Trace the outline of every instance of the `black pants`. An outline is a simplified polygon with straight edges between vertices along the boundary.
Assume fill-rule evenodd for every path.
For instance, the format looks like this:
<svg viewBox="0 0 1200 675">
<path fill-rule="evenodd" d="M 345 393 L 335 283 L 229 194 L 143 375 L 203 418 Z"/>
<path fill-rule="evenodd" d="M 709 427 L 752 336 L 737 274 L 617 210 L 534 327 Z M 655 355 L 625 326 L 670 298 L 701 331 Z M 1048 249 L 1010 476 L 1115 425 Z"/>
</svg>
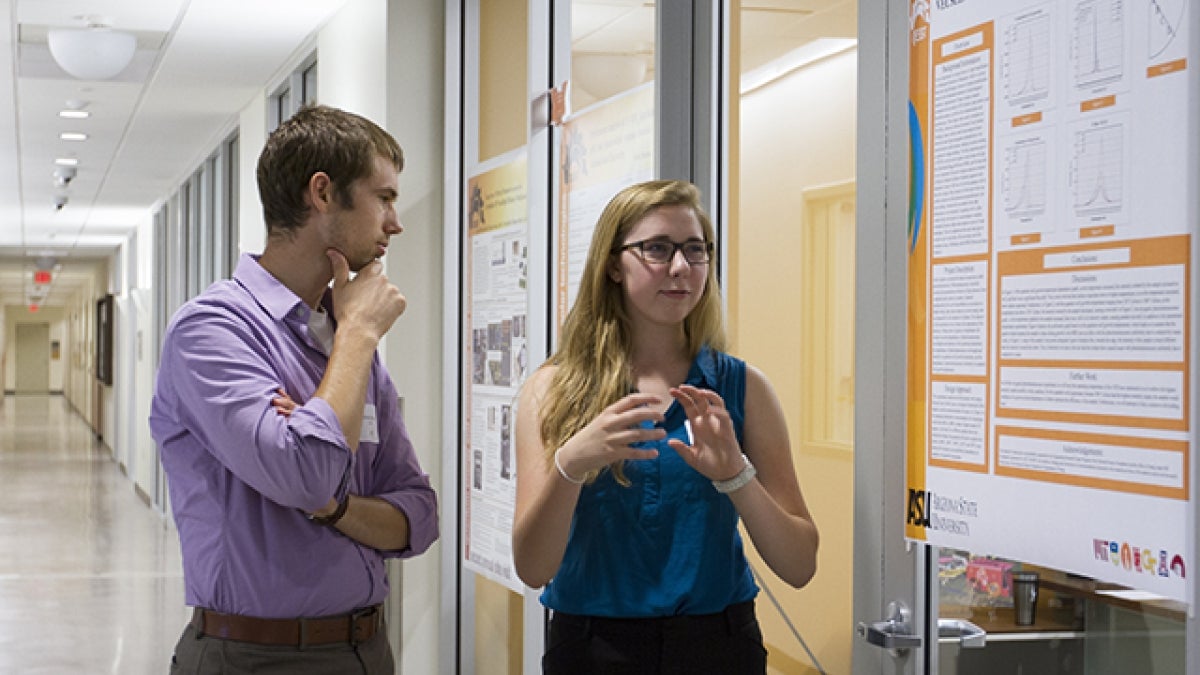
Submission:
<svg viewBox="0 0 1200 675">
<path fill-rule="evenodd" d="M 386 629 L 382 628 L 368 640 L 358 645 L 344 643 L 309 647 L 303 650 L 292 647 L 266 646 L 197 635 L 195 628 L 189 624 L 178 641 L 169 672 L 173 675 L 392 675 L 395 669 Z"/>
<path fill-rule="evenodd" d="M 543 673 L 547 675 L 763 675 L 766 671 L 766 652 L 752 601 L 729 606 L 725 611 L 716 614 L 644 619 L 613 619 L 573 615 L 555 611 L 550 621 L 546 652 L 542 659 Z"/>
</svg>

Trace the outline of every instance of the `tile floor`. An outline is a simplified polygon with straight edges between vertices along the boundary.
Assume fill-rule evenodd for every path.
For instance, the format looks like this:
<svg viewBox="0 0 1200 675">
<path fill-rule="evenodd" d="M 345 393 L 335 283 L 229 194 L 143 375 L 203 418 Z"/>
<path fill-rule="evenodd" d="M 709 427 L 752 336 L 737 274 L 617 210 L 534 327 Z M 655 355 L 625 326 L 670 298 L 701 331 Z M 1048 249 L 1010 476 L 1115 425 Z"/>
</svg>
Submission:
<svg viewBox="0 0 1200 675">
<path fill-rule="evenodd" d="M 135 494 L 133 484 L 62 396 L 5 396 L 0 407 L 0 675 L 135 674 L 167 673 L 172 649 L 186 620 L 180 554 L 173 524 L 149 507 Z"/>
</svg>

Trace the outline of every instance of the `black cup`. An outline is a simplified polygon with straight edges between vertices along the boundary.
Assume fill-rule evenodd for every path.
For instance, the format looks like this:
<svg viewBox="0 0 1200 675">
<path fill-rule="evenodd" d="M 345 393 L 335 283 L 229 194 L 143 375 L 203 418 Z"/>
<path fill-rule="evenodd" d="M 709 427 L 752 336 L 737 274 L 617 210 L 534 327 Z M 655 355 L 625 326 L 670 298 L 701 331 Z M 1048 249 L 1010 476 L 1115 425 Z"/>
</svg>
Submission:
<svg viewBox="0 0 1200 675">
<path fill-rule="evenodd" d="M 1015 621 L 1016 625 L 1026 626 L 1031 625 L 1035 622 L 1039 582 L 1038 572 L 1030 571 L 1012 572 L 1012 581 Z"/>
</svg>

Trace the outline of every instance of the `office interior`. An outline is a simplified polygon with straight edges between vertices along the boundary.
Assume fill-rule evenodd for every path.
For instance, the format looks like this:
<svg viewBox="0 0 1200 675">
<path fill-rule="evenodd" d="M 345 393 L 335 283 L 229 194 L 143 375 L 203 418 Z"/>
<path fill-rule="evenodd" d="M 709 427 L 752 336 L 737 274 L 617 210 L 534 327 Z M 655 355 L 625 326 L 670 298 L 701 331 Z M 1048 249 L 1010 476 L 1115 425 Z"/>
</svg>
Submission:
<svg viewBox="0 0 1200 675">
<path fill-rule="evenodd" d="M 266 238 L 253 173 L 268 131 L 308 101 L 344 108 L 372 118 L 399 139 L 407 158 L 397 208 L 404 229 L 385 258 L 387 276 L 409 297 L 408 309 L 380 345 L 419 458 L 440 493 L 442 538 L 425 556 L 388 564 L 392 587 L 387 613 L 398 673 L 539 673 L 546 617 L 535 588 L 517 591 L 463 563 L 471 464 L 462 450 L 469 292 L 463 267 L 468 179 L 519 154 L 527 164 L 530 299 L 527 332 L 533 369 L 553 343 L 564 122 L 632 96 L 647 98 L 653 130 L 642 148 L 655 176 L 693 180 L 718 224 L 719 269 L 733 353 L 766 372 L 786 411 L 798 477 L 822 534 L 817 577 L 798 591 L 775 579 L 746 544 L 762 590 L 756 602 L 772 673 L 1200 673 L 1200 627 L 1189 604 L 1115 599 L 1084 579 L 1018 559 L 1002 563 L 1042 571 L 1036 624 L 1018 627 L 1010 599 L 939 592 L 968 566 L 994 560 L 989 551 L 954 551 L 904 542 L 901 506 L 903 356 L 904 302 L 904 230 L 908 197 L 907 42 L 910 3 L 833 0 L 650 2 L 627 0 L 344 0 L 273 5 L 306 17 L 255 71 L 265 75 L 206 110 L 202 76 L 188 89 L 172 89 L 173 58 L 187 49 L 213 50 L 189 67 L 219 56 L 222 40 L 255 41 L 259 34 L 229 29 L 242 14 L 267 10 L 214 0 L 171 1 L 125 28 L 158 35 L 151 50 L 139 43 L 133 82 L 81 83 L 62 75 L 44 89 L 20 60 L 44 47 L 44 24 L 102 11 L 118 30 L 137 2 L 79 2 L 57 17 L 31 0 L 15 0 L 0 9 L 11 30 L 13 112 L 7 140 L 22 157 L 60 152 L 59 138 L 29 139 L 29 111 L 59 108 L 65 101 L 125 88 L 118 138 L 87 140 L 112 144 L 107 166 L 81 166 L 69 186 L 51 185 L 53 165 L 21 168 L 1 225 L 0 382 L 0 472 L 40 480 L 64 474 L 19 473 L 78 463 L 85 472 L 61 483 L 91 496 L 68 510 L 5 506 L 0 517 L 62 530 L 84 552 L 96 539 L 130 551 L 96 564 L 64 565 L 75 547 L 42 555 L 16 555 L 21 542 L 0 535 L 0 646 L 69 610 L 74 593 L 113 615 L 87 628 L 85 660 L 64 650 L 0 651 L 0 672 L 136 672 L 147 663 L 165 664 L 187 618 L 166 483 L 147 424 L 160 338 L 172 312 L 211 283 L 230 274 L 239 253 L 260 251 Z M 882 649 L 863 639 L 861 625 L 881 620 L 890 601 L 905 594 L 927 629 L 923 645 L 901 650 Z M 147 138 L 174 162 L 137 164 L 158 193 L 127 189 L 120 144 Z M 139 127 L 139 115 L 172 107 L 183 118 L 194 105 L 208 122 L 202 137 L 174 139 L 169 129 Z M 983 626 L 986 645 L 937 631 L 939 616 Z M 28 592 L 31 585 L 62 596 L 50 610 Z M 229 24 L 205 38 L 196 26 L 216 15 Z M 73 213 L 80 214 L 46 240 L 37 230 Z M 57 287 L 43 296 L 32 275 L 49 270 Z M 24 484 L 10 484 L 20 501 L 44 498 Z M 1192 2 L 1186 20 L 1199 36 L 1200 9 Z M 117 537 L 95 530 L 130 526 L 140 534 Z M 1200 89 L 1193 66 L 1191 110 Z M 83 512 L 89 528 L 70 529 Z M 104 518 L 85 515 L 103 503 Z"/>
</svg>

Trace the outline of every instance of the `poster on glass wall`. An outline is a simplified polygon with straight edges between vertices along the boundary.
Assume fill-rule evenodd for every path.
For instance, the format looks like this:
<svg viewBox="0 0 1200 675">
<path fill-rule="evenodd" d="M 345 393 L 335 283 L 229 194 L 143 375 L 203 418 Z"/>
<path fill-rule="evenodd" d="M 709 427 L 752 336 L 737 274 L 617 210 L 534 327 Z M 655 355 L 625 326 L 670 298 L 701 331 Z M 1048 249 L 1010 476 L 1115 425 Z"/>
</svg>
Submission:
<svg viewBox="0 0 1200 675">
<path fill-rule="evenodd" d="M 529 232 L 527 209 L 527 163 L 524 149 L 486 163 L 467 180 L 463 258 L 464 282 L 463 352 L 464 400 L 462 419 L 464 487 L 464 567 L 521 593 L 525 588 L 516 575 L 512 561 L 511 534 L 515 503 L 516 455 L 514 440 L 516 394 L 528 374 L 529 355 L 527 347 Z"/>
<path fill-rule="evenodd" d="M 594 227 L 604 206 L 619 191 L 628 185 L 654 178 L 654 83 L 650 82 L 580 111 L 565 120 L 561 133 L 559 208 L 557 225 L 556 278 L 556 317 L 560 325 L 574 300 Z"/>
<path fill-rule="evenodd" d="M 912 169 L 909 216 L 909 354 L 906 535 L 914 540 L 1019 559 L 1127 586 L 1186 603 L 1197 573 L 1193 542 L 1195 435 L 1193 293 L 1197 227 L 1195 133 L 1188 102 L 1195 98 L 1188 2 L 1137 3 L 1124 0 L 1039 0 L 1017 3 L 911 1 L 910 6 L 910 122 Z"/>
</svg>

